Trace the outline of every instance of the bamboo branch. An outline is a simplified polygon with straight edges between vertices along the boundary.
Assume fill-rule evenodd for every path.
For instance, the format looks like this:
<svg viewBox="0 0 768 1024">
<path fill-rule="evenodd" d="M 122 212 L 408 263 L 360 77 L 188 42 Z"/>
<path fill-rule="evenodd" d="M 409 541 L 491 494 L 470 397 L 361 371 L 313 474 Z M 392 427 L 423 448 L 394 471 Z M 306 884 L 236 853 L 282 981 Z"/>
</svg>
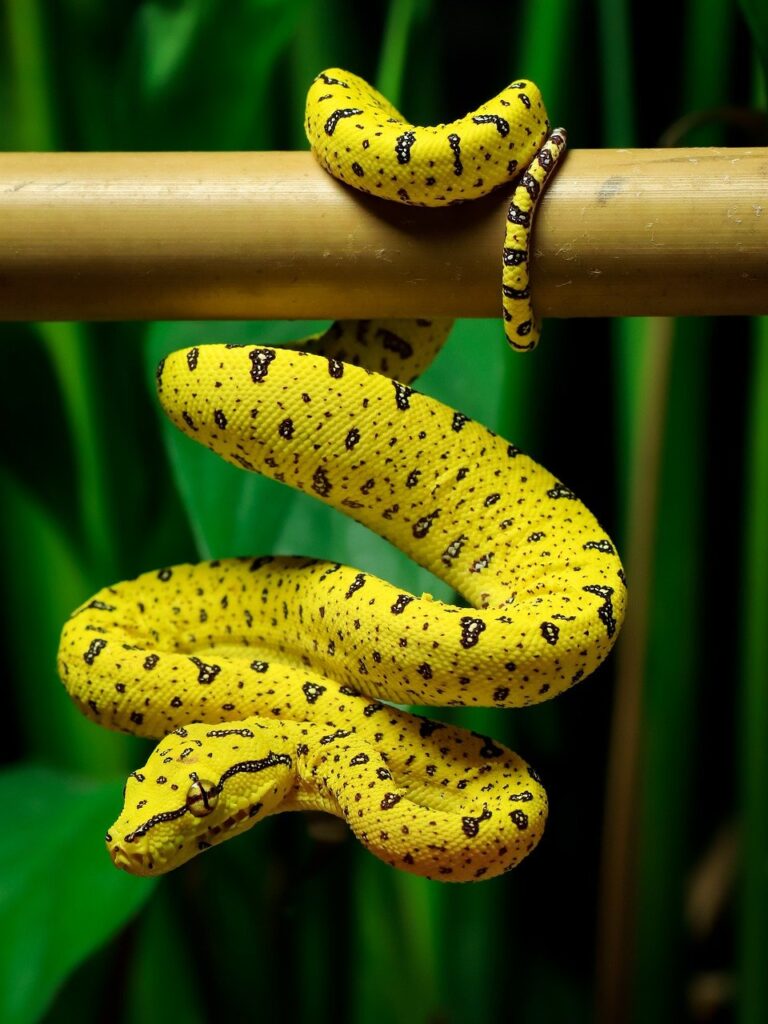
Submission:
<svg viewBox="0 0 768 1024">
<path fill-rule="evenodd" d="M 461 317 L 498 316 L 500 312 L 500 259 L 507 192 L 449 209 L 430 210 L 382 202 L 337 183 L 305 152 L 221 153 L 0 153 L 0 319 L 250 319 L 444 315 Z M 541 204 L 534 238 L 533 301 L 542 316 L 768 314 L 768 149 L 712 149 L 572 151 L 557 174 Z"/>
</svg>

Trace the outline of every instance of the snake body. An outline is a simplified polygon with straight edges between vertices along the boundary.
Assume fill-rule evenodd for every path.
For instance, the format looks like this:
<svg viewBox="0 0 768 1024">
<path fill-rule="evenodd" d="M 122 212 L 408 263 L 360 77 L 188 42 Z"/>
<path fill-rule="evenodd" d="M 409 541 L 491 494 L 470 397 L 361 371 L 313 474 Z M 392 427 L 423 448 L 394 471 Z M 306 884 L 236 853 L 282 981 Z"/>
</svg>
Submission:
<svg viewBox="0 0 768 1024">
<path fill-rule="evenodd" d="M 572 491 L 522 452 L 481 425 L 411 388 L 410 383 L 434 356 L 449 330 L 450 321 L 340 321 L 296 351 L 250 346 L 202 346 L 171 354 L 158 369 L 158 392 L 165 411 L 180 428 L 228 461 L 307 492 L 369 526 L 460 592 L 470 609 L 408 594 L 363 571 L 306 558 L 276 557 L 231 559 L 165 568 L 105 589 L 78 609 L 64 627 L 58 658 L 62 680 L 82 711 L 103 726 L 161 739 L 144 768 L 128 779 L 123 811 L 106 839 L 114 864 L 136 874 L 162 873 L 276 812 L 315 808 L 343 817 L 367 849 L 394 866 L 431 878 L 460 881 L 496 876 L 517 864 L 535 845 L 545 825 L 547 797 L 536 775 L 516 754 L 488 738 L 395 709 L 389 702 L 435 705 L 517 707 L 549 699 L 589 674 L 610 651 L 625 612 L 624 576 L 614 545 Z M 515 347 L 531 347 L 537 337 L 527 282 L 528 234 L 533 207 L 565 141 L 561 132 L 551 134 L 538 93 L 530 83 L 515 83 L 491 102 L 453 125 L 422 129 L 407 125 L 384 99 L 355 76 L 333 69 L 318 76 L 308 96 L 307 130 L 317 157 L 335 176 L 394 200 L 437 205 L 471 197 L 517 175 L 507 226 L 504 265 L 517 274 L 503 283 L 507 333 Z"/>
</svg>

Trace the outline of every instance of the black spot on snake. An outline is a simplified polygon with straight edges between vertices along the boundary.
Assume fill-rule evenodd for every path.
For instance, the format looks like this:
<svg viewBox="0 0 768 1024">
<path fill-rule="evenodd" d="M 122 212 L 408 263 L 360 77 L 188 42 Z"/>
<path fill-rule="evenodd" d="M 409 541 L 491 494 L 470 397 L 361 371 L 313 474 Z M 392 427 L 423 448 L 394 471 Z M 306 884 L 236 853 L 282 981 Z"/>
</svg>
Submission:
<svg viewBox="0 0 768 1024">
<path fill-rule="evenodd" d="M 473 647 L 478 643 L 481 633 L 485 631 L 486 625 L 483 620 L 469 616 L 463 616 L 460 620 L 461 632 L 460 642 L 462 647 L 466 649 Z"/>
<path fill-rule="evenodd" d="M 453 560 L 459 556 L 464 545 L 469 538 L 462 534 L 450 543 L 441 556 L 441 561 L 448 567 Z"/>
<path fill-rule="evenodd" d="M 275 358 L 275 350 L 264 348 L 257 348 L 250 351 L 249 355 L 252 365 L 250 372 L 251 379 L 255 383 L 259 383 L 263 382 L 269 371 L 270 364 Z"/>
<path fill-rule="evenodd" d="M 546 642 L 550 645 L 556 645 L 560 631 L 558 626 L 553 623 L 548 621 L 544 621 L 540 625 L 541 634 Z"/>
<path fill-rule="evenodd" d="M 605 626 L 609 638 L 613 636 L 616 630 L 617 625 L 612 602 L 613 588 L 606 585 L 599 585 L 595 584 L 582 587 L 583 591 L 590 593 L 603 598 L 603 603 L 598 610 L 598 615 Z"/>
<path fill-rule="evenodd" d="M 405 360 L 410 359 L 413 355 L 413 348 L 410 343 L 392 331 L 386 328 L 378 328 L 376 332 L 376 336 L 381 339 L 383 348 L 396 354 Z"/>
<path fill-rule="evenodd" d="M 329 116 L 324 125 L 324 131 L 329 136 L 333 135 L 339 121 L 342 119 L 361 114 L 363 111 L 358 108 L 341 108 L 336 110 Z"/>
<path fill-rule="evenodd" d="M 462 816 L 462 829 L 465 835 L 469 838 L 473 838 L 477 836 L 479 832 L 479 827 L 481 822 L 488 819 L 492 816 L 486 805 L 479 817 L 467 816 Z"/>
<path fill-rule="evenodd" d="M 469 571 L 473 573 L 477 573 L 482 571 L 488 567 L 493 558 L 493 553 L 487 553 L 472 562 Z"/>
<path fill-rule="evenodd" d="M 500 136 L 505 137 L 509 134 L 510 128 L 509 122 L 501 116 L 493 114 L 481 114 L 473 116 L 472 121 L 477 124 L 483 124 L 487 123 L 494 124 Z"/>
<path fill-rule="evenodd" d="M 602 539 L 595 541 L 589 541 L 583 544 L 583 550 L 597 550 L 604 553 L 610 554 L 614 554 L 615 551 L 611 543 L 606 539 Z"/>
<path fill-rule="evenodd" d="M 327 687 L 308 681 L 303 684 L 302 689 L 308 703 L 314 705 L 321 695 L 326 691 Z"/>
<path fill-rule="evenodd" d="M 217 664 L 206 664 L 196 656 L 192 656 L 188 659 L 198 668 L 198 683 L 203 684 L 210 684 L 221 671 L 221 666 Z"/>
<path fill-rule="evenodd" d="M 527 171 L 520 177 L 519 187 L 523 187 L 532 200 L 536 200 L 540 193 L 540 183 Z"/>
<path fill-rule="evenodd" d="M 344 81 L 327 75 L 326 73 L 322 72 L 316 77 L 315 81 L 322 80 L 327 85 L 336 85 L 349 90 L 349 85 Z"/>
<path fill-rule="evenodd" d="M 352 734 L 353 730 L 349 730 L 337 729 L 334 733 L 324 736 L 320 740 L 320 744 L 327 745 L 338 739 L 346 738 Z"/>
<path fill-rule="evenodd" d="M 576 496 L 573 491 L 558 481 L 552 488 L 547 491 L 547 495 L 551 498 L 556 499 L 563 499 L 576 500 Z"/>
<path fill-rule="evenodd" d="M 107 645 L 107 641 L 103 639 L 94 639 L 91 642 L 87 650 L 83 655 L 83 659 L 87 665 L 92 665 L 95 659 Z"/>
<path fill-rule="evenodd" d="M 508 247 L 503 247 L 503 262 L 505 266 L 519 266 L 526 262 L 527 258 L 527 250 L 523 249 L 515 249 Z"/>
<path fill-rule="evenodd" d="M 416 134 L 412 131 L 407 131 L 397 137 L 395 144 L 395 151 L 398 163 L 402 165 L 409 163 L 411 156 L 411 149 L 416 139 Z"/>
<path fill-rule="evenodd" d="M 400 594 L 391 607 L 390 610 L 392 614 L 401 614 L 404 610 L 414 599 L 412 596 L 404 594 Z"/>
<path fill-rule="evenodd" d="M 398 409 L 404 411 L 410 408 L 410 398 L 413 393 L 413 389 L 397 381 L 393 381 L 396 397 L 396 402 Z"/>
<path fill-rule="evenodd" d="M 525 211 L 519 208 L 513 200 L 510 204 L 507 215 L 507 220 L 511 223 L 524 227 L 530 227 L 530 211 Z M 514 297 L 508 294 L 505 288 L 504 293 L 506 297 Z"/>
<path fill-rule="evenodd" d="M 350 585 L 345 595 L 347 599 L 351 598 L 356 591 L 360 590 L 365 585 L 366 577 L 364 573 L 358 573 Z"/>
<path fill-rule="evenodd" d="M 326 498 L 331 492 L 332 486 L 328 478 L 326 470 L 322 467 L 318 467 L 313 475 L 312 484 L 313 490 L 319 495 Z"/>
<path fill-rule="evenodd" d="M 440 510 L 438 509 L 422 517 L 413 525 L 412 530 L 413 536 L 417 539 L 422 539 L 427 536 L 433 524 L 434 520 L 438 518 L 440 514 Z"/>
<path fill-rule="evenodd" d="M 460 177 L 463 172 L 463 167 L 461 159 L 461 153 L 460 138 L 456 133 L 451 133 L 448 137 L 448 142 L 454 157 L 454 174 Z"/>
</svg>

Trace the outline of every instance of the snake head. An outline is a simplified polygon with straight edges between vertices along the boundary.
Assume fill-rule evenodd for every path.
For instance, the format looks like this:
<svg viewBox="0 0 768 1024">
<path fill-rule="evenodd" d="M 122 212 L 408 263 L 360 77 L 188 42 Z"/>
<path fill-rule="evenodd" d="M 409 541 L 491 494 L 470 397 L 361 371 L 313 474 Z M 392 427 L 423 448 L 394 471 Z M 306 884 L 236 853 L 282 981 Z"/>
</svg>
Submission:
<svg viewBox="0 0 768 1024">
<path fill-rule="evenodd" d="M 143 768 L 130 774 L 126 784 L 123 811 L 106 836 L 107 848 L 115 865 L 133 874 L 147 876 L 164 874 L 205 850 L 245 830 L 277 809 L 295 785 L 295 744 L 275 726 L 267 727 L 251 720 L 220 727 L 198 724 L 177 728 L 158 744 Z"/>
</svg>

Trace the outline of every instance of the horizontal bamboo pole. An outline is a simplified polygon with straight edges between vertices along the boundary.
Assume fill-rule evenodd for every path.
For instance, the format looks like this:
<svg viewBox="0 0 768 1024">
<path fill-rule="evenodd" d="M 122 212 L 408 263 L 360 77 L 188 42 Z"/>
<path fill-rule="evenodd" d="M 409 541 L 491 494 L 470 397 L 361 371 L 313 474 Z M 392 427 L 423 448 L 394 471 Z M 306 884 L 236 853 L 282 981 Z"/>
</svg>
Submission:
<svg viewBox="0 0 768 1024">
<path fill-rule="evenodd" d="M 331 179 L 306 152 L 216 153 L 0 153 L 0 318 L 5 320 L 194 319 L 253 319 L 442 315 L 472 317 L 499 315 L 500 259 L 507 192 L 441 211 L 400 206 L 357 193 Z M 768 314 L 768 149 L 665 149 L 661 150 L 575 150 L 567 156 L 541 204 L 534 240 L 533 300 L 543 316 Z"/>
</svg>

